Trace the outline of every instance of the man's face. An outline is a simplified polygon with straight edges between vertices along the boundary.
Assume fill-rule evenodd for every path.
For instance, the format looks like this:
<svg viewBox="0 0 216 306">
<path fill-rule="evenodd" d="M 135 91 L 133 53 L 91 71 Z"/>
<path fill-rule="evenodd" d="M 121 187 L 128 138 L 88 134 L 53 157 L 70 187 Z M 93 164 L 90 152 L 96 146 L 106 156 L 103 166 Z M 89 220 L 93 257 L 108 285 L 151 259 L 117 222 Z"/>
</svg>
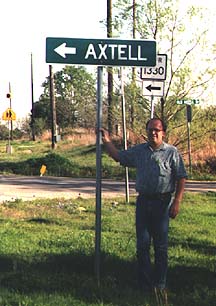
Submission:
<svg viewBox="0 0 216 306">
<path fill-rule="evenodd" d="M 147 129 L 148 139 L 150 144 L 153 148 L 157 148 L 158 147 L 162 144 L 164 135 L 165 135 L 165 131 L 164 133 L 163 128 L 161 121 L 156 119 L 151 121 L 150 121 L 147 127 Z"/>
</svg>

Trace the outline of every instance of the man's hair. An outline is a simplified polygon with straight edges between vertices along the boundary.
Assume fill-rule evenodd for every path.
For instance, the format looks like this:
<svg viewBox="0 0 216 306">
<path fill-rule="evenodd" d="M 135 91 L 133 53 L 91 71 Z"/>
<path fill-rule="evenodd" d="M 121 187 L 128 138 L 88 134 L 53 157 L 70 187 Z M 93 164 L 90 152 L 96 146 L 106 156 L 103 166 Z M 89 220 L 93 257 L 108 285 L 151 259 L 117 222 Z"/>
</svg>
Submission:
<svg viewBox="0 0 216 306">
<path fill-rule="evenodd" d="M 154 117 L 154 118 L 149 119 L 146 124 L 146 131 L 148 127 L 148 126 L 151 121 L 157 120 L 161 122 L 163 129 L 164 132 L 166 132 L 167 126 L 166 124 L 162 119 Z"/>
</svg>

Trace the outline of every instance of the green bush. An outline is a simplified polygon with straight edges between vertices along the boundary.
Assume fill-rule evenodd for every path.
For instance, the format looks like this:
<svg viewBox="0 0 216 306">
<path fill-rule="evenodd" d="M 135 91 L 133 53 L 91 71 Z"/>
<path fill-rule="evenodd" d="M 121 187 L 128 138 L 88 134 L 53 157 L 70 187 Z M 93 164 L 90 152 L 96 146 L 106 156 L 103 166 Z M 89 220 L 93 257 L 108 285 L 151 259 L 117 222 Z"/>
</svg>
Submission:
<svg viewBox="0 0 216 306">
<path fill-rule="evenodd" d="M 3 172 L 8 172 L 8 169 L 10 169 L 10 173 L 26 175 L 37 175 L 40 173 L 40 169 L 42 165 L 46 165 L 48 175 L 61 176 L 67 176 L 72 174 L 75 167 L 72 162 L 68 159 L 67 158 L 55 153 L 49 153 L 43 157 L 34 158 L 30 158 L 24 161 L 18 162 L 5 162 L 1 164 L 0 165 L 0 171 Z"/>
<path fill-rule="evenodd" d="M 213 156 L 209 157 L 209 158 L 205 160 L 206 165 L 209 169 L 210 173 L 215 174 L 216 174 L 216 157 L 214 156 Z"/>
<path fill-rule="evenodd" d="M 8 139 L 9 133 L 8 128 L 4 125 L 0 125 L 0 140 L 4 140 Z"/>
</svg>

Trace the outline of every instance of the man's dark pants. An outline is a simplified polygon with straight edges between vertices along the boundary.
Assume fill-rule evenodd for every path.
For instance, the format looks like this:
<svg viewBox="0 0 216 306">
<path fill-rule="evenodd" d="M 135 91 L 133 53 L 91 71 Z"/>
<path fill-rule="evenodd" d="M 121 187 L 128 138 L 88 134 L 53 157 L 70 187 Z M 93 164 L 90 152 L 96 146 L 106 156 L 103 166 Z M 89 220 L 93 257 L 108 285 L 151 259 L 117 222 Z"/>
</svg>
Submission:
<svg viewBox="0 0 216 306">
<path fill-rule="evenodd" d="M 136 208 L 136 225 L 137 247 L 138 272 L 139 284 L 144 290 L 154 287 L 162 289 L 166 287 L 166 283 L 168 260 L 168 239 L 169 217 L 169 205 L 171 198 L 171 194 L 158 194 L 154 196 L 147 196 L 142 194 L 137 197 Z M 153 242 L 154 250 L 154 257 L 155 259 L 154 266 L 153 270 L 150 257 L 150 249 L 151 241 Z"/>
</svg>

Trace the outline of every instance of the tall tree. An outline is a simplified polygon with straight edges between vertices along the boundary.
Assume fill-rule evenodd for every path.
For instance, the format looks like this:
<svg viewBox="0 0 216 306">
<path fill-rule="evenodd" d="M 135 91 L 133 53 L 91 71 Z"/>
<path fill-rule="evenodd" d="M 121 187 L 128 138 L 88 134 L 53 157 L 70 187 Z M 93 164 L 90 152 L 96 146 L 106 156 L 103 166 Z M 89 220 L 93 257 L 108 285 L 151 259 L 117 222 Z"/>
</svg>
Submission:
<svg viewBox="0 0 216 306">
<path fill-rule="evenodd" d="M 63 69 L 54 73 L 55 85 L 56 110 L 57 122 L 60 128 L 73 127 L 79 126 L 87 128 L 95 126 L 96 95 L 95 80 L 91 74 L 87 72 L 85 68 L 82 67 L 66 66 Z M 49 103 L 49 76 L 42 85 L 44 88 L 44 92 L 37 103 L 35 103 L 35 118 L 44 118 L 49 126 L 51 117 Z"/>
<path fill-rule="evenodd" d="M 213 46 L 209 41 L 206 49 L 207 40 L 208 24 L 205 16 L 209 19 L 209 15 L 205 15 L 204 11 L 199 8 L 183 6 L 179 6 L 179 1 L 175 0 L 136 0 L 136 28 L 137 38 L 152 39 L 156 40 L 158 53 L 168 54 L 167 79 L 165 83 L 165 93 L 162 101 L 159 100 L 155 108 L 156 114 L 161 115 L 168 121 L 175 119 L 178 112 L 183 110 L 184 106 L 178 106 L 175 101 L 179 99 L 201 98 L 202 94 L 207 88 L 209 82 L 215 74 L 215 61 L 212 59 L 216 56 Z M 116 13 L 114 20 L 115 27 L 120 33 L 124 33 L 128 32 L 132 35 L 134 27 L 133 24 L 133 9 L 132 0 L 117 0 L 115 3 Z"/>
</svg>

